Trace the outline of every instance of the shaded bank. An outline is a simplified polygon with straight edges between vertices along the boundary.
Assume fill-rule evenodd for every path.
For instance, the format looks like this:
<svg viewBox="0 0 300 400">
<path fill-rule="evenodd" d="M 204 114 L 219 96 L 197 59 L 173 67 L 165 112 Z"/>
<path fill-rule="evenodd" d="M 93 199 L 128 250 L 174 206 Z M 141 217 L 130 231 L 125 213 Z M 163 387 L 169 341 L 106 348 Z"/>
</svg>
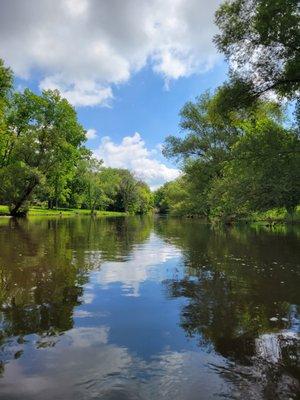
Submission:
<svg viewBox="0 0 300 400">
<path fill-rule="evenodd" d="M 196 219 L 203 222 L 207 223 L 229 225 L 244 223 L 248 224 L 255 223 L 268 226 L 274 226 L 280 224 L 296 224 L 300 223 L 300 206 L 297 206 L 295 211 L 293 213 L 289 213 L 285 208 L 277 208 L 262 212 L 249 213 L 248 215 L 240 216 L 234 215 L 234 214 L 226 216 L 225 218 L 213 218 L 205 217 L 199 214 L 189 213 L 181 213 L 175 214 L 166 209 L 162 213 L 157 209 L 157 214 L 163 217 L 174 217 L 188 219 Z"/>
</svg>

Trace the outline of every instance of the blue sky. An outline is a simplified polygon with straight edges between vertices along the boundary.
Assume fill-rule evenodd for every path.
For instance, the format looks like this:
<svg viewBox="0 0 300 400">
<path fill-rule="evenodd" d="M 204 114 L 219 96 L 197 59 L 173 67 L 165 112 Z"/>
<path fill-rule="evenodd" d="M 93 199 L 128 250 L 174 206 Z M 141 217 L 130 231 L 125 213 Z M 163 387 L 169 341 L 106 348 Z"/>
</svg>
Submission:
<svg viewBox="0 0 300 400">
<path fill-rule="evenodd" d="M 29 0 L 22 2 L 15 0 L 2 0 L 0 6 L 0 56 L 14 70 L 18 89 L 29 87 L 36 91 L 57 88 L 77 109 L 79 120 L 87 131 L 87 146 L 93 150 L 96 157 L 103 158 L 105 165 L 131 169 L 137 176 L 145 180 L 154 188 L 179 175 L 178 167 L 169 160 L 164 159 L 161 153 L 161 145 L 168 134 L 180 134 L 178 126 L 178 113 L 183 104 L 208 89 L 212 90 L 226 79 L 226 64 L 216 50 L 212 40 L 216 30 L 212 17 L 220 1 L 192 0 L 69 0 Z"/>
<path fill-rule="evenodd" d="M 181 78 L 171 83 L 167 90 L 164 86 L 164 82 L 161 77 L 155 74 L 147 67 L 130 79 L 128 83 L 120 86 L 114 90 L 115 99 L 113 100 L 110 108 L 92 107 L 78 108 L 78 113 L 80 120 L 87 128 L 92 127 L 96 129 L 100 135 L 109 135 L 114 141 L 119 141 L 126 135 L 130 135 L 137 131 L 142 135 L 146 142 L 147 146 L 153 147 L 158 143 L 162 143 L 166 135 L 171 134 L 175 134 L 179 132 L 178 124 L 179 118 L 178 114 L 181 108 L 186 101 L 196 99 L 194 98 L 207 89 L 213 89 L 222 83 L 226 77 L 226 65 L 220 61 L 213 69 L 203 74 L 197 75 L 193 75 L 187 78 Z M 88 143 L 91 147 L 95 147 L 99 142 L 99 140 L 93 140 Z"/>
</svg>

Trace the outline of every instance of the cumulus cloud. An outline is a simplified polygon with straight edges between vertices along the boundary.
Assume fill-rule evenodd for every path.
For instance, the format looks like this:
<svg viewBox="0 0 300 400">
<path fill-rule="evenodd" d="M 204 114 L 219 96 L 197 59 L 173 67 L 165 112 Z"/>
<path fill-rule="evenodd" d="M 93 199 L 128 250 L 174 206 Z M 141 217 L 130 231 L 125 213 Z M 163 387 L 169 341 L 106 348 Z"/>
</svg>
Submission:
<svg viewBox="0 0 300 400">
<path fill-rule="evenodd" d="M 35 71 L 40 78 L 39 84 L 40 88 L 58 88 L 74 105 L 83 106 L 106 105 L 113 97 L 112 86 L 128 81 L 132 75 L 148 64 L 153 70 L 164 78 L 165 82 L 205 71 L 211 68 L 217 60 L 217 54 L 212 42 L 212 37 L 216 29 L 213 23 L 213 14 L 220 0 L 163 0 L 42 0 L 2 0 L 0 6 L 0 54 L 20 78 L 29 79 Z"/>
<path fill-rule="evenodd" d="M 86 138 L 89 139 L 95 139 L 97 136 L 97 131 L 94 129 L 88 129 L 86 132 Z"/>
<path fill-rule="evenodd" d="M 140 134 L 136 132 L 131 136 L 125 136 L 119 144 L 113 142 L 111 138 L 107 136 L 102 138 L 100 146 L 94 152 L 96 157 L 103 159 L 105 165 L 107 166 L 119 168 L 127 168 L 132 171 L 139 178 L 145 181 L 154 189 L 167 181 L 175 179 L 180 175 L 180 171 L 174 168 L 170 168 L 156 158 L 157 150 L 155 149 L 151 150 L 147 149 L 145 142 L 141 138 Z"/>
<path fill-rule="evenodd" d="M 48 76 L 40 81 L 39 86 L 40 90 L 47 89 L 52 89 L 50 90 L 58 89 L 63 97 L 67 99 L 72 104 L 75 106 L 94 106 L 100 104 L 103 106 L 108 106 L 110 101 L 113 97 L 112 91 L 110 87 L 104 87 L 96 82 L 92 80 L 74 80 L 60 76 Z"/>
</svg>

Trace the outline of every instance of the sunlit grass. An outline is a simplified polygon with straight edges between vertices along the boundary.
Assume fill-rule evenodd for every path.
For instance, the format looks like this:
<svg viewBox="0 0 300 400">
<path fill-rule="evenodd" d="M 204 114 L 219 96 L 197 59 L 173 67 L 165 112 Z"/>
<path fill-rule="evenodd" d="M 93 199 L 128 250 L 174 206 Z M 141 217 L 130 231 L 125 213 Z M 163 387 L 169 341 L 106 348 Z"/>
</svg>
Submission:
<svg viewBox="0 0 300 400">
<path fill-rule="evenodd" d="M 259 212 L 253 213 L 249 219 L 256 222 L 300 222 L 300 206 L 299 204 L 293 214 L 289 214 L 285 208 L 276 208 L 263 212 Z"/>
<path fill-rule="evenodd" d="M 91 215 L 91 211 L 84 209 L 65 209 L 61 208 L 57 209 L 49 209 L 35 206 L 29 208 L 28 216 L 63 216 L 86 215 Z M 122 216 L 127 215 L 122 212 L 108 211 L 96 211 L 96 216 Z M 9 215 L 9 210 L 8 206 L 0 205 L 0 215 Z"/>
<path fill-rule="evenodd" d="M 3 205 L 0 205 L 0 215 L 5 215 L 9 214 L 9 210 L 7 206 Z"/>
</svg>

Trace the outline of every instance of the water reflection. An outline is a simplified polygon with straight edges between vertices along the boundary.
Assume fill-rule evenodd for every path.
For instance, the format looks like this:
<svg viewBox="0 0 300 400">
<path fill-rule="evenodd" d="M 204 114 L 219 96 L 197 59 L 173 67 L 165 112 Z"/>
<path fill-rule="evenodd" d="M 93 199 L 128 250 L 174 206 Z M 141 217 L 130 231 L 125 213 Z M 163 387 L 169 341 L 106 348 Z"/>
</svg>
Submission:
<svg viewBox="0 0 300 400">
<path fill-rule="evenodd" d="M 99 266 L 91 254 L 97 254 L 96 259 L 111 260 L 127 257 L 133 245 L 145 241 L 149 235 L 152 221 L 148 219 L 140 219 L 116 220 L 111 223 L 107 220 L 83 219 L 36 219 L 32 221 L 21 221 L 10 219 L 3 219 L 0 234 L 0 289 L 1 319 L 1 343 L 5 344 L 7 338 L 20 335 L 18 340 L 22 342 L 22 336 L 34 333 L 52 336 L 73 328 L 73 313 L 74 307 L 80 305 L 85 296 L 87 301 L 88 293 L 84 293 L 83 287 L 88 281 L 88 271 Z M 48 344 L 52 346 L 51 339 Z"/>
<path fill-rule="evenodd" d="M 188 298 L 188 302 L 181 310 L 181 325 L 189 337 L 197 337 L 200 346 L 210 346 L 233 364 L 220 370 L 226 378 L 235 383 L 243 393 L 253 398 L 286 398 L 288 392 L 292 397 L 299 389 L 299 319 L 299 294 L 300 281 L 299 258 L 299 238 L 297 229 L 291 229 L 287 237 L 286 230 L 261 231 L 238 228 L 216 231 L 204 225 L 199 232 L 199 224 L 181 225 L 172 220 L 157 225 L 157 232 L 182 248 L 186 274 L 182 279 L 168 281 L 167 285 L 171 296 Z M 253 379 L 258 382 L 257 386 L 252 383 Z"/>
<path fill-rule="evenodd" d="M 96 219 L 86 218 L 32 219 L 26 221 L 0 220 L 0 279 L 1 331 L 0 354 L 2 365 L 2 377 L 0 381 L 0 399 L 156 399 L 208 399 L 212 398 L 279 399 L 296 398 L 299 393 L 299 285 L 300 281 L 299 260 L 299 229 L 295 227 L 270 231 L 254 228 L 236 228 L 228 230 L 216 230 L 198 222 L 169 219 L 136 218 Z"/>
<path fill-rule="evenodd" d="M 93 276 L 95 281 L 104 288 L 107 288 L 111 284 L 118 282 L 122 284 L 122 290 L 124 295 L 138 297 L 140 294 L 139 289 L 141 284 L 149 280 L 153 280 L 159 282 L 166 278 L 166 271 L 163 269 L 157 269 L 157 266 L 166 262 L 171 259 L 178 259 L 180 252 L 175 246 L 165 244 L 154 235 L 152 234 L 146 244 L 135 246 L 132 251 L 126 262 L 126 268 L 123 268 L 123 261 L 105 262 L 101 265 L 101 268 L 97 274 Z"/>
</svg>

